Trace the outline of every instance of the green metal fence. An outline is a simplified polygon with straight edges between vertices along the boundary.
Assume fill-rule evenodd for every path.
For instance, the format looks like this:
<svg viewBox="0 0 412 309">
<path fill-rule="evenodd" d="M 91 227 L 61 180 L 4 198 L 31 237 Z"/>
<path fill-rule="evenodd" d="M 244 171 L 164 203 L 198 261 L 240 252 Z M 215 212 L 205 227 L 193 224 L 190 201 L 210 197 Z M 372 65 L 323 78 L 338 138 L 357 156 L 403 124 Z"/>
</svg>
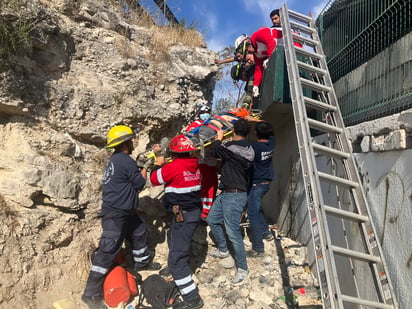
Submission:
<svg viewBox="0 0 412 309">
<path fill-rule="evenodd" d="M 346 125 L 350 125 L 392 114 L 412 107 L 412 0 L 335 0 L 328 3 L 317 19 L 317 24 L 323 48 L 328 60 L 328 65 Z"/>
</svg>

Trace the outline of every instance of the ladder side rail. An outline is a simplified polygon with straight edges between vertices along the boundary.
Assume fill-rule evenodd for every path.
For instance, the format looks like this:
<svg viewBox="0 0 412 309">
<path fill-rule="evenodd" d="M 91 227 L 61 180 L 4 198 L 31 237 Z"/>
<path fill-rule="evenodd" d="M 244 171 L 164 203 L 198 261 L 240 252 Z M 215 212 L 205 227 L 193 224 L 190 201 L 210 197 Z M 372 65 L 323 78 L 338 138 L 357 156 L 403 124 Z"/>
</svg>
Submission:
<svg viewBox="0 0 412 309">
<path fill-rule="evenodd" d="M 330 76 L 330 73 L 323 76 L 326 86 L 330 87 L 332 90 L 329 94 L 329 102 L 336 107 L 336 111 L 333 114 L 333 120 L 337 123 L 335 124 L 343 129 L 342 133 L 337 135 L 337 141 L 340 143 L 342 151 L 350 154 L 350 158 L 343 162 L 348 175 L 348 178 L 360 184 L 358 187 L 351 190 L 354 198 L 356 207 L 359 214 L 367 215 L 370 219 L 371 218 L 371 214 L 363 188 L 359 173 L 356 167 L 357 167 L 347 135 L 343 119 Z M 379 294 L 382 298 L 382 302 L 387 302 L 393 304 L 395 308 L 398 308 L 397 301 L 393 292 L 394 290 L 392 283 L 388 275 L 387 265 L 380 242 L 378 240 L 375 226 L 372 219 L 369 220 L 361 224 L 369 254 L 380 257 L 381 261 L 378 265 L 374 264 L 372 267 L 375 273 L 375 279 L 379 281 L 377 284 L 380 290 Z M 329 72 L 325 58 L 320 60 L 320 68 L 328 72 Z M 321 44 L 315 46 L 316 53 L 324 55 L 323 49 Z M 313 39 L 320 42 L 318 32 L 313 32 Z M 312 28 L 316 27 L 312 18 L 309 23 Z M 388 296 L 388 289 L 390 293 L 390 299 Z M 387 288 L 383 285 L 386 285 L 390 288 Z"/>
<path fill-rule="evenodd" d="M 303 92 L 301 87 L 299 87 L 299 75 L 291 32 L 291 28 L 289 23 L 287 6 L 283 3 L 280 14 L 285 50 L 285 56 L 287 64 L 288 76 L 290 84 L 293 110 L 300 155 L 302 166 L 306 197 L 308 208 L 308 212 L 311 219 L 311 226 L 312 238 L 315 248 L 316 259 L 319 281 L 321 285 L 322 298 L 325 308 L 343 308 L 342 302 L 335 297 L 337 290 L 336 282 L 337 276 L 335 271 L 334 260 L 331 249 L 327 249 L 330 242 L 328 231 L 328 227 L 323 218 L 327 217 L 322 208 L 323 200 L 322 195 L 317 192 L 320 187 L 320 182 L 318 177 L 317 170 L 313 165 L 315 161 L 314 152 L 311 146 L 310 134 L 307 122 L 306 110 L 303 98 Z"/>
</svg>

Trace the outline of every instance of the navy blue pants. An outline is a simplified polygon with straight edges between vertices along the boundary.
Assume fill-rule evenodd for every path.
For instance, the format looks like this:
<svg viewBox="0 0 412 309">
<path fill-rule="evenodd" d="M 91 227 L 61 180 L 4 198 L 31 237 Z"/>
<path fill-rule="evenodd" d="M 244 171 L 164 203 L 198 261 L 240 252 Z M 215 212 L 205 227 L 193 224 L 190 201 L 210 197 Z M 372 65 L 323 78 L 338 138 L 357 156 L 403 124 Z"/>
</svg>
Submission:
<svg viewBox="0 0 412 309">
<path fill-rule="evenodd" d="M 168 247 L 169 247 L 168 266 L 170 272 L 181 294 L 185 300 L 193 300 L 198 294 L 198 289 L 192 278 L 192 271 L 189 264 L 190 246 L 193 235 L 200 221 L 201 209 L 197 208 L 184 213 L 184 222 L 176 222 L 174 218 L 167 235 Z"/>
<path fill-rule="evenodd" d="M 131 243 L 134 265 L 137 268 L 146 266 L 150 261 L 150 253 L 147 246 L 146 229 L 144 223 L 136 214 L 128 217 L 120 217 L 102 218 L 102 224 L 103 232 L 100 240 L 98 249 L 93 259 L 92 265 L 84 293 L 87 296 L 102 296 L 104 279 L 111 268 L 116 257 L 122 247 L 123 242 L 126 238 Z"/>
</svg>

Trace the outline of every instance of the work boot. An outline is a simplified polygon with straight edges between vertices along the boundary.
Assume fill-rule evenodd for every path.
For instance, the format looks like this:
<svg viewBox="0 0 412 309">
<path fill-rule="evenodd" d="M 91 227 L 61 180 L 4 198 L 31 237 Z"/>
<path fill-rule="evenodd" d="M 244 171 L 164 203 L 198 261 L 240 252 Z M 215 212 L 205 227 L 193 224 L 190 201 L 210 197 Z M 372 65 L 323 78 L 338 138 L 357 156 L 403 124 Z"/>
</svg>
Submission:
<svg viewBox="0 0 412 309">
<path fill-rule="evenodd" d="M 148 270 L 149 271 L 160 270 L 161 268 L 161 264 L 157 262 L 150 261 L 146 266 L 140 267 L 136 267 L 135 265 L 135 270 L 138 271 Z"/>
<path fill-rule="evenodd" d="M 174 304 L 172 308 L 175 309 L 193 309 L 202 308 L 204 304 L 202 299 L 201 298 L 199 294 L 195 299 L 188 301 L 190 300 L 184 300 Z"/>
<path fill-rule="evenodd" d="M 257 251 L 252 249 L 252 250 L 246 252 L 246 255 L 249 257 L 255 258 L 256 257 L 264 257 L 265 255 L 263 251 Z"/>
<path fill-rule="evenodd" d="M 274 236 L 271 232 L 267 232 L 269 233 L 265 233 L 263 236 L 263 239 L 267 241 L 271 241 L 274 240 Z"/>
<path fill-rule="evenodd" d="M 217 248 L 213 249 L 209 252 L 209 254 L 210 256 L 214 258 L 225 258 L 229 256 L 229 252 L 227 251 L 228 252 L 223 252 L 221 251 Z"/>
<path fill-rule="evenodd" d="M 81 300 L 87 305 L 89 309 L 106 309 L 108 308 L 105 304 L 102 296 L 90 296 L 82 295 Z"/>
<path fill-rule="evenodd" d="M 168 267 L 166 267 L 164 268 L 159 271 L 159 275 L 165 279 L 166 281 L 173 280 L 173 278 L 170 272 Z"/>
<path fill-rule="evenodd" d="M 234 267 L 235 266 L 235 262 L 233 258 L 230 255 L 225 258 L 221 259 L 218 264 L 222 267 L 226 269 L 229 269 Z"/>
<path fill-rule="evenodd" d="M 238 268 L 234 278 L 233 277 L 232 284 L 237 285 L 239 285 L 243 283 L 247 279 L 249 271 L 244 269 Z"/>
</svg>

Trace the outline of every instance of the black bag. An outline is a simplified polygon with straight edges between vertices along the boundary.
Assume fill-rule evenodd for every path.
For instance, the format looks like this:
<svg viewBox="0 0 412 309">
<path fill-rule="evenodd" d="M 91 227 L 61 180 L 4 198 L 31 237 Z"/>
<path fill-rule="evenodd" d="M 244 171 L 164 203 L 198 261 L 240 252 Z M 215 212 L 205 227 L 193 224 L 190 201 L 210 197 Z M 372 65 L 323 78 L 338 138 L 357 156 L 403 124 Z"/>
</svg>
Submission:
<svg viewBox="0 0 412 309">
<path fill-rule="evenodd" d="M 143 295 L 141 299 L 142 303 L 145 298 L 149 304 L 154 308 L 159 309 L 164 309 L 172 306 L 179 294 L 179 291 L 174 281 L 165 281 L 164 278 L 157 274 L 152 274 L 143 281 L 141 287 L 141 291 Z"/>
</svg>

